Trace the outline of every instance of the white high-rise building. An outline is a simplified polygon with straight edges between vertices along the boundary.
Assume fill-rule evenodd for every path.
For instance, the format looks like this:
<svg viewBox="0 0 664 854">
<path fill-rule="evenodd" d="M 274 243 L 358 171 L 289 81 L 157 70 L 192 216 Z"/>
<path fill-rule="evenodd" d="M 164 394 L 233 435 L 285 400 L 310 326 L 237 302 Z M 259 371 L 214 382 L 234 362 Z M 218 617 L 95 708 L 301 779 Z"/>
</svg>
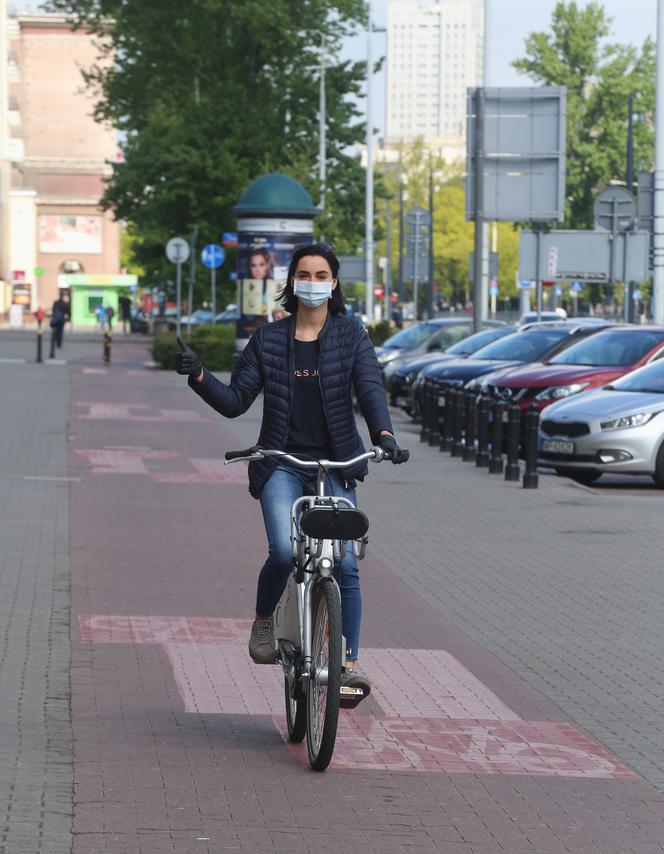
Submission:
<svg viewBox="0 0 664 854">
<path fill-rule="evenodd" d="M 388 11 L 387 81 L 386 106 L 386 145 L 423 137 L 428 147 L 445 147 L 442 138 L 457 139 L 461 148 L 465 133 L 466 102 L 467 88 L 482 85 L 483 69 L 483 0 L 390 0 Z"/>
</svg>

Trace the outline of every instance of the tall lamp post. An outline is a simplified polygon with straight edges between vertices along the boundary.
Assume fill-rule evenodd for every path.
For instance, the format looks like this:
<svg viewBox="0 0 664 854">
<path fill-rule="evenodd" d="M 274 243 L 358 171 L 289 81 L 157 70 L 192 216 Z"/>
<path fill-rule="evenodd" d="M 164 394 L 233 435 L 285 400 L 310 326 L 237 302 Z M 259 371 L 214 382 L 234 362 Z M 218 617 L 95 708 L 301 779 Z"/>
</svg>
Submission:
<svg viewBox="0 0 664 854">
<path fill-rule="evenodd" d="M 376 32 L 386 32 L 385 28 L 372 27 L 372 0 L 367 0 L 367 75 L 366 98 L 366 180 L 365 203 L 365 249 L 366 271 L 366 312 L 369 322 L 373 322 L 374 272 L 374 192 L 373 157 L 372 81 L 373 73 L 372 44 L 372 34 Z"/>
<path fill-rule="evenodd" d="M 657 28 L 656 91 L 655 116 L 655 162 L 654 185 L 653 267 L 653 318 L 655 323 L 664 324 L 664 0 L 658 0 Z"/>
</svg>

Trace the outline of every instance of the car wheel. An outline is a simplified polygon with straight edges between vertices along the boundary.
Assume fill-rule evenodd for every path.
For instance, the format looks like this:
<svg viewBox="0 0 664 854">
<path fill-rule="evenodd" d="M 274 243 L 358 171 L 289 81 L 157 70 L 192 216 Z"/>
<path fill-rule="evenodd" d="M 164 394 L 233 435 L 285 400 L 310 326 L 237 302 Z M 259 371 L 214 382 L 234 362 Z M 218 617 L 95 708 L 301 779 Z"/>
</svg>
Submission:
<svg viewBox="0 0 664 854">
<path fill-rule="evenodd" d="M 599 479 L 602 473 L 592 470 L 575 469 L 575 470 L 556 469 L 556 475 L 568 477 L 581 485 L 590 485 Z"/>
<path fill-rule="evenodd" d="M 655 469 L 652 475 L 654 481 L 657 487 L 664 490 L 664 442 L 660 447 L 657 454 L 655 465 Z"/>
</svg>

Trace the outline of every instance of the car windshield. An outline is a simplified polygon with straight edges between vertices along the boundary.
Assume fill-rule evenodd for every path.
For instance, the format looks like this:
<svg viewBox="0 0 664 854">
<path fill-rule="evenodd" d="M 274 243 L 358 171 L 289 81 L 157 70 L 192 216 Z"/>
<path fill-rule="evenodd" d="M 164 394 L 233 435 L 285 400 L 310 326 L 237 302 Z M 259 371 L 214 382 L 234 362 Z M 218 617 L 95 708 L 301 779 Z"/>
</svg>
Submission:
<svg viewBox="0 0 664 854">
<path fill-rule="evenodd" d="M 440 324 L 426 323 L 421 323 L 414 326 L 401 330 L 384 341 L 383 347 L 390 349 L 413 349 L 423 343 L 434 333 L 440 328 Z"/>
<path fill-rule="evenodd" d="M 447 354 L 460 355 L 467 355 L 473 353 L 498 339 L 513 333 L 513 328 L 504 327 L 485 330 L 469 336 L 447 348 L 444 352 Z"/>
<path fill-rule="evenodd" d="M 659 360 L 630 373 L 614 382 L 606 389 L 624 392 L 634 392 L 664 394 L 664 360 Z"/>
<path fill-rule="evenodd" d="M 545 329 L 535 329 L 515 333 L 482 348 L 474 353 L 476 359 L 507 360 L 526 363 L 536 361 L 541 358 L 553 347 L 569 336 L 569 330 L 564 327 L 554 327 Z"/>
<path fill-rule="evenodd" d="M 601 332 L 579 341 L 551 360 L 551 364 L 566 364 L 570 365 L 624 367 L 636 363 L 658 344 L 664 342 L 664 333 L 654 331 L 633 329 L 635 330 L 614 330 Z"/>
</svg>

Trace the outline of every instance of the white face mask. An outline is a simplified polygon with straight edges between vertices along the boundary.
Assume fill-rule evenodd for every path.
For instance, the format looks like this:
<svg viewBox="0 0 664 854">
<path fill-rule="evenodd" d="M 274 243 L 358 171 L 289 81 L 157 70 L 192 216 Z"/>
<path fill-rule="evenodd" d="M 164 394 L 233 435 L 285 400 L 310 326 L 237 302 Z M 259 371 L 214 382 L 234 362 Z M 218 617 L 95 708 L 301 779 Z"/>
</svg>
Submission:
<svg viewBox="0 0 664 854">
<path fill-rule="evenodd" d="M 298 300 L 308 307 L 314 308 L 318 307 L 331 298 L 334 281 L 322 282 L 294 281 L 294 293 Z"/>
</svg>

